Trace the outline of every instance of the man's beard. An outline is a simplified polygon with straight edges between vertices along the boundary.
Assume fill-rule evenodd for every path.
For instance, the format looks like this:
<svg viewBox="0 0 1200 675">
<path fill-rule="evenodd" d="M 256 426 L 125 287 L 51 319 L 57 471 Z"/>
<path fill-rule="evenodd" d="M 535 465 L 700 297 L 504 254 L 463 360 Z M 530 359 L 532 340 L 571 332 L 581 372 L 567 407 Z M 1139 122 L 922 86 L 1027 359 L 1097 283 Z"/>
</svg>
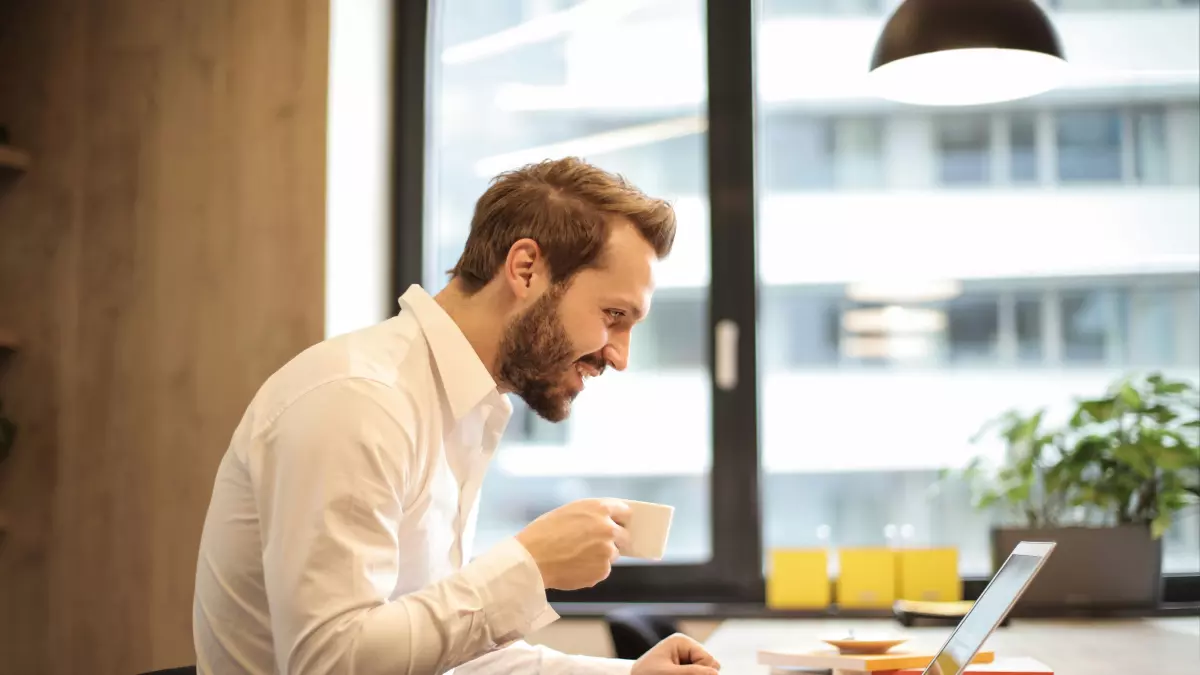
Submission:
<svg viewBox="0 0 1200 675">
<path fill-rule="evenodd" d="M 576 364 L 571 357 L 574 349 L 559 316 L 559 306 L 568 284 L 557 284 L 549 289 L 524 312 L 512 320 L 506 329 L 500 345 L 497 370 L 501 383 L 518 395 L 536 414 L 550 422 L 559 422 L 568 418 L 575 393 L 565 386 L 566 379 Z M 598 370 L 603 370 L 603 363 L 594 357 L 584 357 Z"/>
</svg>

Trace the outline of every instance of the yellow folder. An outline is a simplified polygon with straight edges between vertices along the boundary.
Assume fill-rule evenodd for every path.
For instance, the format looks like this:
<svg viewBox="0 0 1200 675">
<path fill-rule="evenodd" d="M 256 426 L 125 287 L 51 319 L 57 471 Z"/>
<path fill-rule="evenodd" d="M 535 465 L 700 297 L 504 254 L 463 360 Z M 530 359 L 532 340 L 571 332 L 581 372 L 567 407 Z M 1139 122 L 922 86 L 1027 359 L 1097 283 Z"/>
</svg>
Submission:
<svg viewBox="0 0 1200 675">
<path fill-rule="evenodd" d="M 896 551 L 888 548 L 847 548 L 838 550 L 839 564 L 839 572 L 837 584 L 837 603 L 840 608 L 890 608 L 896 599 L 897 583 Z"/>
<path fill-rule="evenodd" d="M 902 600 L 936 602 L 957 602 L 962 599 L 961 584 L 958 568 L 958 551 L 953 548 L 918 548 L 914 549 L 900 549 L 897 554 L 898 598 Z"/>
<path fill-rule="evenodd" d="M 770 552 L 766 588 L 767 606 L 773 609 L 825 609 L 831 604 L 831 591 L 828 573 L 828 557 L 825 551 L 820 549 L 775 549 Z"/>
</svg>

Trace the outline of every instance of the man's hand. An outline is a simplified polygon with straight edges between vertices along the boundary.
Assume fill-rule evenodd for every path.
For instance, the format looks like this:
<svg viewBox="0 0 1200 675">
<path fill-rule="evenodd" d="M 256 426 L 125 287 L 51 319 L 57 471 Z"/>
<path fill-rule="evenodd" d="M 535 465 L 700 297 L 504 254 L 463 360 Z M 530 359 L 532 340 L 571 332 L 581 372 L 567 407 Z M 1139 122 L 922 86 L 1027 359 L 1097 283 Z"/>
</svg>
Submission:
<svg viewBox="0 0 1200 675">
<path fill-rule="evenodd" d="M 545 586 L 553 589 L 572 590 L 593 586 L 609 576 L 612 564 L 619 556 L 618 548 L 627 546 L 629 536 L 623 525 L 627 523 L 630 510 L 627 504 L 618 500 L 604 499 L 587 499 L 573 502 L 540 516 L 516 536 L 517 541 L 526 549 L 537 564 Z"/>
<path fill-rule="evenodd" d="M 717 675 L 721 665 L 698 643 L 683 634 L 675 634 L 663 640 L 633 664 L 631 675 Z"/>
</svg>

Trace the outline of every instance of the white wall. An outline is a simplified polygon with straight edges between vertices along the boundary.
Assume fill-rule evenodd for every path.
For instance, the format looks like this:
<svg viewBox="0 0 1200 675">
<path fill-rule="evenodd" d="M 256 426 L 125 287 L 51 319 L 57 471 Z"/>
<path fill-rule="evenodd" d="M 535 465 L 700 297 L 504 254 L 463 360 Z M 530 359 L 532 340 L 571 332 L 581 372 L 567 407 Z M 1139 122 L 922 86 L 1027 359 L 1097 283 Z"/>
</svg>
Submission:
<svg viewBox="0 0 1200 675">
<path fill-rule="evenodd" d="M 924 190 L 768 194 L 760 200 L 759 275 L 765 284 L 843 283 L 875 279 L 898 280 L 920 276 L 918 280 L 969 279 L 1193 272 L 1200 268 L 1200 198 L 1195 187 L 1064 188 Z M 709 279 L 709 247 L 707 199 L 688 197 L 675 202 L 681 229 L 674 252 L 660 267 L 659 288 L 707 286 Z"/>
<path fill-rule="evenodd" d="M 389 0 L 331 0 L 327 155 L 326 336 L 333 336 L 375 323 L 389 315 L 390 273 L 391 70 L 392 4 Z"/>
</svg>

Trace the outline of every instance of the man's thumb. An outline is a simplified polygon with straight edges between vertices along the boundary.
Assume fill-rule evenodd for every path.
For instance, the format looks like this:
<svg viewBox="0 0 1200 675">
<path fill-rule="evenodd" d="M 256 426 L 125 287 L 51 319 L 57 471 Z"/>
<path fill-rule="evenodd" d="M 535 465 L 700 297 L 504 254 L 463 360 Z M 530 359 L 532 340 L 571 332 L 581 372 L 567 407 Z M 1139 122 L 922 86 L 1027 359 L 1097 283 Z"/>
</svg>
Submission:
<svg viewBox="0 0 1200 675">
<path fill-rule="evenodd" d="M 681 675 L 719 675 L 719 671 L 709 666 L 697 665 L 683 665 L 671 672 Z"/>
</svg>

